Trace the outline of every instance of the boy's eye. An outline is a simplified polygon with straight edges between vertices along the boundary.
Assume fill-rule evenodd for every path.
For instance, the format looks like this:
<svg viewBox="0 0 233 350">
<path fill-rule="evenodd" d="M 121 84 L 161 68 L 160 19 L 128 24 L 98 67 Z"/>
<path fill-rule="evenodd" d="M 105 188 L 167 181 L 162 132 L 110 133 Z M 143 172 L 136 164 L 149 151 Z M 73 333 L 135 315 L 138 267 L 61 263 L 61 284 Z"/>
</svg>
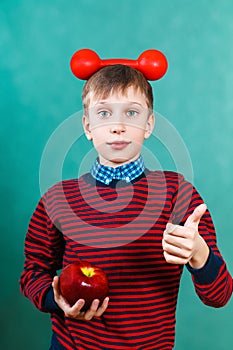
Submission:
<svg viewBox="0 0 233 350">
<path fill-rule="evenodd" d="M 127 112 L 127 116 L 132 117 L 134 117 L 138 115 L 138 112 L 134 110 L 130 110 Z"/>
<path fill-rule="evenodd" d="M 99 112 L 98 111 L 98 115 L 102 118 L 106 118 L 110 116 L 110 112 L 104 110 Z"/>
</svg>

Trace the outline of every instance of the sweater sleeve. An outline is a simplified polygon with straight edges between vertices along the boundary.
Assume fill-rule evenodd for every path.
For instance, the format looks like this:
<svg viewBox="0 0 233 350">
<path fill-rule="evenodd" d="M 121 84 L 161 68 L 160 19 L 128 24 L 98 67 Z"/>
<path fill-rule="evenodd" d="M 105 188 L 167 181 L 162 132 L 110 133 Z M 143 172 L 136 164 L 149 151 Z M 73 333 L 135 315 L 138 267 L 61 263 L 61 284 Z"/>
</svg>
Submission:
<svg viewBox="0 0 233 350">
<path fill-rule="evenodd" d="M 217 308 L 225 305 L 231 297 L 233 285 L 232 278 L 228 270 L 225 262 L 217 246 L 216 234 L 213 222 L 209 210 L 207 210 L 201 219 L 198 227 L 199 233 L 205 240 L 210 250 L 208 259 L 204 267 L 197 269 L 192 268 L 188 263 L 186 266 L 191 274 L 195 289 L 197 294 L 204 304 Z M 176 194 L 173 215 L 173 221 L 178 224 L 183 225 L 187 219 L 198 205 L 204 202 L 203 200 L 197 191 L 190 183 L 184 180 L 179 182 L 179 188 Z"/>
<path fill-rule="evenodd" d="M 62 259 L 64 248 L 64 240 L 62 234 L 55 226 L 51 220 L 46 209 L 46 198 L 44 195 L 39 202 L 31 218 L 25 240 L 25 258 L 24 269 L 20 279 L 20 289 L 23 294 L 30 299 L 35 306 L 41 311 L 46 312 L 57 311 L 58 307 L 53 299 L 53 293 L 51 289 L 51 284 L 57 270 L 61 269 L 62 265 Z"/>
</svg>

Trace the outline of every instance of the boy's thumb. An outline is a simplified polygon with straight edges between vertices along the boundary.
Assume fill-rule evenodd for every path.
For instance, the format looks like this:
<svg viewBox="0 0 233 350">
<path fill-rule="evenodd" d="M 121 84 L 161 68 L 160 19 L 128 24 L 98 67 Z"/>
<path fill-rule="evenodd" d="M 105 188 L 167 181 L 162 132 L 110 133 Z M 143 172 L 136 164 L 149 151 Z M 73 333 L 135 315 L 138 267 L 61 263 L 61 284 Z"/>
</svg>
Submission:
<svg viewBox="0 0 233 350">
<path fill-rule="evenodd" d="M 202 217 L 206 211 L 207 209 L 207 207 L 205 203 L 203 203 L 196 207 L 193 212 L 187 219 L 184 225 L 184 226 L 189 227 L 193 227 L 197 228 Z"/>
</svg>

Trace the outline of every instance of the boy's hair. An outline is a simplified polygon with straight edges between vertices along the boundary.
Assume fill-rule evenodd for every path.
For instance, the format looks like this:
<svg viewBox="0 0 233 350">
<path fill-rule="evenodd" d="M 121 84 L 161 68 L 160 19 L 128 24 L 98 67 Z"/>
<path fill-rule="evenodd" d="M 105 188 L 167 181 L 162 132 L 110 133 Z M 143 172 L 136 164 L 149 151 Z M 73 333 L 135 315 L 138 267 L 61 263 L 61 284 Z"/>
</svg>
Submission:
<svg viewBox="0 0 233 350">
<path fill-rule="evenodd" d="M 84 111 L 87 111 L 90 101 L 91 96 L 98 99 L 107 98 L 110 94 L 114 92 L 118 92 L 124 94 L 127 89 L 132 86 L 139 90 L 145 96 L 148 107 L 152 112 L 153 108 L 153 94 L 151 86 L 142 73 L 137 70 L 125 65 L 117 64 L 116 65 L 112 65 L 102 68 L 89 78 L 85 84 L 83 89 L 82 96 Z"/>
</svg>

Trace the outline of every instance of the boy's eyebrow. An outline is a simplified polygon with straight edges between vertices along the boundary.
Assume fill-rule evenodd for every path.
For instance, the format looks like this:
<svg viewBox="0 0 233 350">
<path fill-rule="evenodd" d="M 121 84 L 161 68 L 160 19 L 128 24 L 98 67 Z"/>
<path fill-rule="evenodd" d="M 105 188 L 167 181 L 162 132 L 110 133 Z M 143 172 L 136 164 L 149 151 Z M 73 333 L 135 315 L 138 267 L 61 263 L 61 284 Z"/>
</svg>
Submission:
<svg viewBox="0 0 233 350">
<path fill-rule="evenodd" d="M 112 104 L 120 104 L 117 102 L 109 102 L 106 100 L 100 100 L 102 101 L 98 101 L 95 105 L 95 106 L 97 105 Z M 121 104 L 128 104 L 130 105 L 135 104 L 143 107 L 144 106 L 140 103 L 135 101 L 130 101 L 126 102 L 119 103 Z"/>
</svg>

